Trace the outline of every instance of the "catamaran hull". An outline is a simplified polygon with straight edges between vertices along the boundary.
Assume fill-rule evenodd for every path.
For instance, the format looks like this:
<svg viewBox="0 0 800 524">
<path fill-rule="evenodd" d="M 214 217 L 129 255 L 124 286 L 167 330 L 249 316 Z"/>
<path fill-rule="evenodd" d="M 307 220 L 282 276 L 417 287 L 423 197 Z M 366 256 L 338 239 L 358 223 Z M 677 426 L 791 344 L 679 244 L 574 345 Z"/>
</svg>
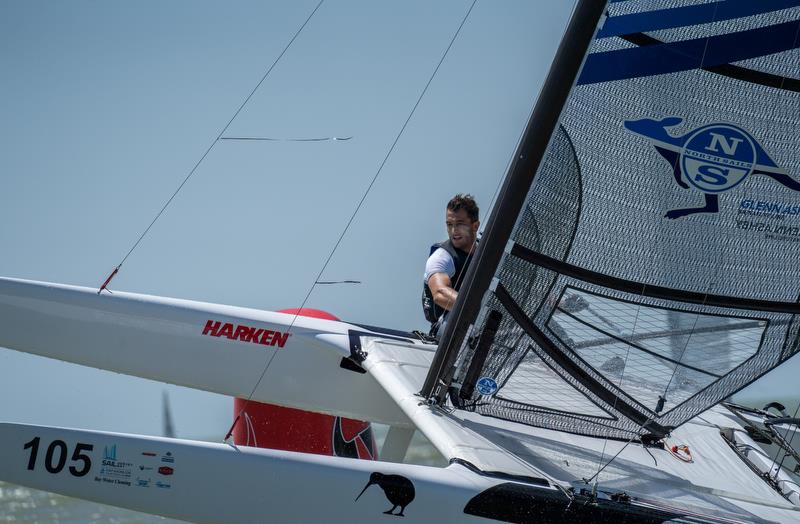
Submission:
<svg viewBox="0 0 800 524">
<path fill-rule="evenodd" d="M 478 477 L 459 465 L 444 469 L 356 460 L 190 441 L 15 424 L 0 424 L 0 468 L 3 480 L 30 487 L 158 515 L 196 522 L 219 523 L 290 522 L 366 522 L 386 520 L 385 512 L 394 507 L 393 514 L 403 513 L 406 522 L 469 522 L 482 520 L 462 513 L 469 500 L 499 481 Z"/>
<path fill-rule="evenodd" d="M 342 367 L 342 359 L 351 356 L 351 334 L 369 334 L 369 330 L 353 324 L 236 307 L 120 292 L 98 294 L 91 288 L 0 278 L 0 346 L 92 367 L 236 397 L 249 398 L 290 407 L 409 427 L 409 420 L 370 375 Z"/>
<path fill-rule="evenodd" d="M 153 514 L 201 523 L 316 522 L 386 522 L 387 515 L 402 516 L 405 522 L 536 522 L 573 523 L 662 522 L 688 518 L 693 522 L 745 522 L 737 519 L 719 519 L 677 509 L 633 502 L 628 500 L 596 499 L 585 493 L 574 492 L 570 497 L 544 479 L 484 475 L 467 464 L 454 463 L 445 468 L 371 462 L 359 460 L 183 440 L 18 424 L 0 423 L 0 479 L 25 486 Z"/>
</svg>

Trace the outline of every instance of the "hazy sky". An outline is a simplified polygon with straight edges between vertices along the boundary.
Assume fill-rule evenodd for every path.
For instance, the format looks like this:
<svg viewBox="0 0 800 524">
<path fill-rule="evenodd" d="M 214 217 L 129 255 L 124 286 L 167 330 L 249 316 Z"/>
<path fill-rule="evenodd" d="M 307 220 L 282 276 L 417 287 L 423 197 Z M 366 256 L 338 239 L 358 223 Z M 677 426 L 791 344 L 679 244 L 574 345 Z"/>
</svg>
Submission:
<svg viewBox="0 0 800 524">
<path fill-rule="evenodd" d="M 294 0 L 278 2 L 59 2 L 7 1 L 0 3 L 0 178 L 0 275 L 97 287 L 121 259 L 225 125 L 318 2 Z M 115 279 L 113 289 L 267 309 L 298 306 L 380 165 L 472 2 L 461 0 L 414 1 L 326 0 L 225 134 L 279 138 L 354 137 L 346 142 L 218 142 Z M 540 88 L 573 4 L 565 0 L 482 0 L 474 8 L 322 278 L 361 280 L 362 285 L 318 286 L 306 305 L 329 310 L 344 319 L 403 329 L 426 328 L 419 302 L 422 270 L 430 243 L 444 238 L 443 205 L 454 192 L 471 192 L 486 212 Z M 223 437 L 232 417 L 231 399 L 0 349 L 0 420 L 155 434 L 161 433 L 161 390 L 169 389 L 178 435 Z M 796 362 L 770 381 L 786 383 L 799 367 Z M 786 397 L 786 390 L 761 386 L 758 392 Z"/>
</svg>

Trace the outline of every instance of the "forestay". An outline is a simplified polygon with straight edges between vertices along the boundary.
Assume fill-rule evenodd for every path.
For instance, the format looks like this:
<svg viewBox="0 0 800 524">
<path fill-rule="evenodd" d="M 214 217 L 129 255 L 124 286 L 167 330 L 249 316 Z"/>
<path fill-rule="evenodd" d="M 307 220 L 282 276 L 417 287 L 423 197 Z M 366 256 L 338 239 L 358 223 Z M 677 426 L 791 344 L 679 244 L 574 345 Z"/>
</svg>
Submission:
<svg viewBox="0 0 800 524">
<path fill-rule="evenodd" d="M 800 0 L 694 2 L 661 0 L 630 0 L 609 2 L 607 19 L 596 34 L 529 191 L 499 266 L 474 268 L 496 275 L 488 289 L 468 289 L 483 296 L 478 317 L 463 315 L 458 321 L 475 327 L 460 345 L 452 384 L 450 397 L 459 408 L 503 419 L 575 433 L 625 439 L 646 434 L 662 435 L 755 380 L 797 352 L 800 275 L 800 163 L 797 118 L 800 108 Z M 503 316 L 484 362 L 476 342 L 493 310 Z"/>
</svg>

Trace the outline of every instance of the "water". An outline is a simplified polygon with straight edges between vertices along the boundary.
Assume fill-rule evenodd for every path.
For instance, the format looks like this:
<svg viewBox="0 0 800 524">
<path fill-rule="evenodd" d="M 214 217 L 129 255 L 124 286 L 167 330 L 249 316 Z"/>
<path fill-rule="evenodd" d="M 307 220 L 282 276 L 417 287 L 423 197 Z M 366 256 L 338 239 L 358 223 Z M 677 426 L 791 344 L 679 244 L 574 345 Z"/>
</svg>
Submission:
<svg viewBox="0 0 800 524">
<path fill-rule="evenodd" d="M 49 524 L 96 524 L 115 523 L 123 524 L 176 523 L 180 521 L 153 516 L 100 504 L 93 503 L 0 482 L 0 523 Z"/>
<path fill-rule="evenodd" d="M 156 523 L 163 524 L 178 523 L 182 521 L 149 515 L 133 511 L 81 500 L 32 489 L 7 483 L 0 482 L 0 523 L 47 524 L 148 524 Z M 435 466 L 445 466 L 446 462 L 423 436 L 417 432 L 414 437 L 406 457 L 407 463 Z M 382 445 L 388 428 L 382 425 L 373 425 L 378 445 Z"/>
</svg>

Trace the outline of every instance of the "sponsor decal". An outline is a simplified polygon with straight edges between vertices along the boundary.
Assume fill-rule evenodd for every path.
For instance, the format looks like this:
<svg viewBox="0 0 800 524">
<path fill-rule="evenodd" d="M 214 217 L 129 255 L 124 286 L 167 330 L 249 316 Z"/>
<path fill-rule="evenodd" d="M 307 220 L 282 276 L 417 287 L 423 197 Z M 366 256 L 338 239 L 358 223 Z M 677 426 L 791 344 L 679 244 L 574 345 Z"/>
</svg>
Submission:
<svg viewBox="0 0 800 524">
<path fill-rule="evenodd" d="M 168 489 L 171 488 L 171 485 L 172 484 L 161 481 L 156 481 L 155 486 L 156 484 L 156 487 L 164 489 Z"/>
<path fill-rule="evenodd" d="M 144 456 L 153 457 L 157 456 L 157 453 L 153 452 L 142 452 L 141 454 Z"/>
<path fill-rule="evenodd" d="M 174 463 L 175 460 L 171 452 L 166 452 L 161 458 L 161 462 L 166 463 Z"/>
<path fill-rule="evenodd" d="M 770 201 L 747 199 L 741 199 L 737 214 L 761 217 L 772 218 L 779 220 L 784 220 L 788 217 L 795 217 L 800 215 L 800 203 L 793 202 Z"/>
<path fill-rule="evenodd" d="M 166 466 L 162 466 L 158 468 L 158 473 L 165 476 L 168 476 L 173 474 L 174 470 L 172 467 Z"/>
<path fill-rule="evenodd" d="M 146 471 L 155 469 L 151 466 L 148 466 L 140 465 L 139 468 L 142 471 Z"/>
<path fill-rule="evenodd" d="M 742 220 L 736 220 L 736 228 L 742 230 L 764 233 L 765 238 L 772 240 L 792 241 L 796 242 L 800 241 L 800 226 L 790 226 L 783 224 L 776 224 L 764 221 Z"/>
<path fill-rule="evenodd" d="M 284 347 L 291 333 L 252 327 L 244 325 L 228 323 L 224 323 L 220 321 L 208 320 L 207 321 L 201 335 L 217 337 L 225 337 L 231 340 L 236 340 L 263 345 L 276 346 L 280 348 Z"/>
<path fill-rule="evenodd" d="M 734 222 L 734 227 L 739 230 L 761 235 L 768 241 L 796 242 L 800 241 L 800 202 L 765 200 L 744 198 L 739 202 L 738 215 Z"/>
<path fill-rule="evenodd" d="M 702 126 L 681 136 L 673 136 L 666 130 L 681 123 L 683 119 L 679 117 L 668 117 L 660 120 L 650 119 L 629 120 L 624 123 L 626 129 L 649 140 L 656 150 L 667 162 L 665 170 L 671 167 L 675 182 L 683 189 L 693 188 L 704 194 L 705 206 L 674 209 L 666 212 L 665 218 L 676 219 L 697 213 L 717 213 L 719 209 L 718 195 L 741 185 L 750 175 L 763 175 L 794 191 L 800 191 L 800 183 L 790 176 L 784 169 L 777 165 L 755 138 L 742 128 L 732 124 L 714 123 Z M 790 212 L 797 206 L 788 205 Z M 787 205 L 780 208 L 785 212 Z"/>
<path fill-rule="evenodd" d="M 110 446 L 104 446 L 104 453 L 99 474 L 95 477 L 95 481 L 112 484 L 119 485 L 131 486 L 132 470 L 135 464 L 118 459 L 118 455 L 117 444 Z"/>
<path fill-rule="evenodd" d="M 493 379 L 489 377 L 481 377 L 476 384 L 476 388 L 481 395 L 486 396 L 490 396 L 494 394 L 498 390 L 498 386 L 497 382 Z"/>
<path fill-rule="evenodd" d="M 138 477 L 137 476 L 136 482 L 136 486 L 141 487 L 149 487 L 151 482 L 150 478 L 145 479 Z"/>
<path fill-rule="evenodd" d="M 404 509 L 415 499 L 415 489 L 411 480 L 401 475 L 390 475 L 374 472 L 370 476 L 368 481 L 355 500 L 358 500 L 370 486 L 377 485 L 382 489 L 387 499 L 393 506 L 384 512 L 386 514 L 404 517 Z M 395 509 L 400 507 L 399 513 L 394 513 Z"/>
</svg>

